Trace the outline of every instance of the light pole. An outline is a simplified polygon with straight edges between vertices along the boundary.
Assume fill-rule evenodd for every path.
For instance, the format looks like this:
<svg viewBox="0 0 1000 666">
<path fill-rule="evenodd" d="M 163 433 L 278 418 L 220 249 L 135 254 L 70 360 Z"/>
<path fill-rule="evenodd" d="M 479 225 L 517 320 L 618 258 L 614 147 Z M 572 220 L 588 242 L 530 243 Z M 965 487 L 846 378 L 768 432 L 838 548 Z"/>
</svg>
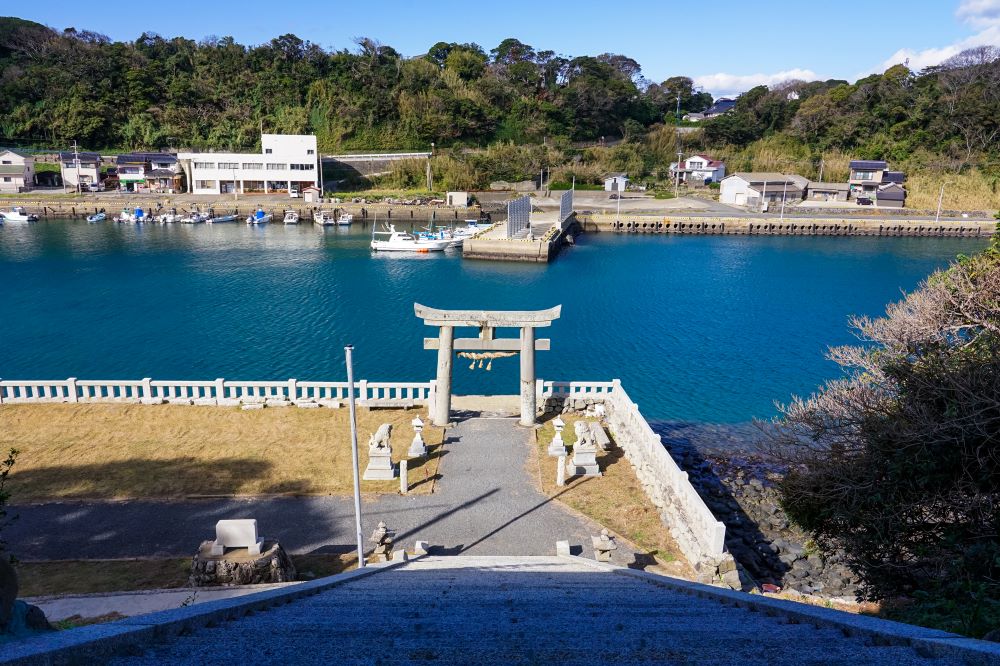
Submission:
<svg viewBox="0 0 1000 666">
<path fill-rule="evenodd" d="M 782 195 L 782 199 L 780 217 L 780 223 L 783 223 L 783 218 L 787 188 L 787 177 L 784 182 Z"/>
<path fill-rule="evenodd" d="M 356 536 L 357 547 L 358 565 L 360 569 L 365 566 L 362 531 L 359 469 L 355 396 L 355 389 L 352 360 L 353 345 L 346 345 L 345 351 L 348 385 L 349 409 L 352 455 L 352 465 Z"/>
<path fill-rule="evenodd" d="M 935 224 L 939 223 L 942 208 L 943 198 L 943 194 L 946 185 L 942 184 L 939 195 L 939 198 L 935 220 Z"/>
</svg>

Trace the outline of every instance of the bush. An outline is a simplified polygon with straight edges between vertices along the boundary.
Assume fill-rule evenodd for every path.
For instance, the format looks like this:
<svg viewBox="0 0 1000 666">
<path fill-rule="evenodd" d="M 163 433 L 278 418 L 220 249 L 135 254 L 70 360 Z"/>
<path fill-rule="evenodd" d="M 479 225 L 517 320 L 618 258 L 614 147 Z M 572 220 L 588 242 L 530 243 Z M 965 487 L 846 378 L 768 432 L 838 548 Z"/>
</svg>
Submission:
<svg viewBox="0 0 1000 666">
<path fill-rule="evenodd" d="M 11 448 L 8 453 L 7 458 L 0 462 L 0 532 L 17 518 L 9 515 L 8 505 L 10 494 L 6 486 L 9 475 L 16 461 L 18 453 L 17 449 Z M 0 556 L 6 551 L 6 541 L 0 537 Z"/>
<path fill-rule="evenodd" d="M 933 599 L 937 608 L 986 609 L 983 599 L 1000 597 L 1000 416 L 1000 245 L 997 240 L 978 257 L 962 257 L 947 270 L 930 276 L 915 293 L 888 307 L 885 318 L 852 320 L 865 345 L 831 349 L 830 358 L 852 373 L 847 378 L 831 382 L 809 400 L 797 399 L 782 409 L 782 419 L 766 430 L 769 450 L 790 467 L 779 487 L 783 505 L 791 518 L 808 531 L 825 553 L 843 549 L 847 563 L 860 579 L 859 598 L 874 600 L 913 597 L 918 611 L 922 600 Z M 956 620 L 970 633 L 984 628 L 974 613 Z"/>
<path fill-rule="evenodd" d="M 554 181 L 548 184 L 548 189 L 553 190 L 569 190 L 574 188 L 573 182 L 561 181 Z M 603 185 L 598 185 L 586 183 L 581 183 L 577 182 L 575 185 L 575 190 L 586 191 L 599 191 L 604 189 Z"/>
<path fill-rule="evenodd" d="M 654 192 L 654 199 L 660 199 L 662 200 L 671 199 L 675 198 L 673 192 L 661 190 Z"/>
</svg>

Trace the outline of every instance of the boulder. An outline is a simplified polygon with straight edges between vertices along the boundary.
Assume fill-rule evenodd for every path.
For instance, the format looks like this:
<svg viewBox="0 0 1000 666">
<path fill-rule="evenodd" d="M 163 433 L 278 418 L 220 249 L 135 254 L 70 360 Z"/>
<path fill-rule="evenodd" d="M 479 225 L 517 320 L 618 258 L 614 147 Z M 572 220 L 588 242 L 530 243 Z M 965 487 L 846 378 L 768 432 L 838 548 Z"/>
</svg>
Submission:
<svg viewBox="0 0 1000 666">
<path fill-rule="evenodd" d="M 17 573 L 7 559 L 3 557 L 0 561 L 0 641 L 7 638 L 21 638 L 45 631 L 53 630 L 41 608 L 16 599 L 19 587 Z"/>
</svg>

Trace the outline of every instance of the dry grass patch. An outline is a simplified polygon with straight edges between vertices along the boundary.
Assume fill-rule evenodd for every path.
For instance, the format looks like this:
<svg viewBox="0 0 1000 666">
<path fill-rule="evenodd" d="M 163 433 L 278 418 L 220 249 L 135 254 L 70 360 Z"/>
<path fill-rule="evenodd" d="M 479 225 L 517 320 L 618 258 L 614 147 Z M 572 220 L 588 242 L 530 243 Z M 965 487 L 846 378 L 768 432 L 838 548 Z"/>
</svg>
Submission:
<svg viewBox="0 0 1000 666">
<path fill-rule="evenodd" d="M 693 578 L 693 572 L 660 519 L 658 511 L 645 494 L 621 449 L 616 446 L 604 454 L 598 453 L 597 460 L 604 475 L 600 478 L 574 477 L 567 478 L 565 487 L 561 488 L 556 485 L 556 459 L 549 457 L 545 451 L 555 432 L 550 419 L 538 430 L 536 451 L 542 491 L 628 539 L 646 551 L 647 555 L 658 560 L 664 573 L 685 578 Z M 561 417 L 566 424 L 563 434 L 564 442 L 571 450 L 576 438 L 573 424 L 579 420 L 590 420 L 568 414 Z M 591 544 L 584 544 L 586 550 Z"/>
<path fill-rule="evenodd" d="M 173 498 L 204 495 L 348 494 L 353 490 L 348 410 L 283 408 L 243 411 L 237 408 L 170 405 L 52 404 L 48 405 L 7 405 L 0 407 L 0 451 L 14 447 L 21 451 L 9 481 L 14 502 L 67 499 Z M 384 410 L 358 410 L 360 469 L 367 465 L 367 439 L 382 422 L 393 424 L 392 448 L 394 461 L 404 457 L 414 434 L 410 421 L 418 414 L 427 422 L 426 414 L 416 410 Z M 430 493 L 443 438 L 443 429 L 426 426 L 423 435 L 430 451 L 428 457 L 410 461 L 409 475 L 411 492 Z M 362 481 L 362 492 L 398 492 L 398 481 Z"/>
<path fill-rule="evenodd" d="M 20 585 L 19 597 L 53 596 L 184 588 L 188 586 L 191 558 L 79 560 L 18 562 L 16 566 Z M 309 580 L 339 574 L 356 566 L 356 553 L 322 553 L 291 556 L 300 580 Z M 192 592 L 199 588 L 191 588 Z"/>
</svg>

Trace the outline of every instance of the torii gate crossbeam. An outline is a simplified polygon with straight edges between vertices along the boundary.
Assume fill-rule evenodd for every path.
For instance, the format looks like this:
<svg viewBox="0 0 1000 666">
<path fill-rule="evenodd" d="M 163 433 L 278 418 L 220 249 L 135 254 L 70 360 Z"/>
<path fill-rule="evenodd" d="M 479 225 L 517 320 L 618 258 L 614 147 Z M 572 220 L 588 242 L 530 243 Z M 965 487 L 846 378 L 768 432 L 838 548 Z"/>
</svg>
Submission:
<svg viewBox="0 0 1000 666">
<path fill-rule="evenodd" d="M 550 350 L 550 339 L 536 339 L 535 328 L 548 326 L 561 315 L 561 305 L 545 310 L 525 311 L 440 310 L 414 303 L 415 316 L 422 319 L 426 325 L 439 327 L 439 337 L 424 339 L 424 348 L 438 350 L 435 405 L 431 421 L 437 426 L 446 426 L 450 421 L 451 388 L 453 356 L 456 351 L 507 351 L 520 353 L 520 381 L 521 425 L 534 427 L 537 407 L 536 401 L 535 350 Z M 476 327 L 481 332 L 477 338 L 454 338 L 454 327 Z M 496 338 L 495 329 L 509 327 L 520 328 L 520 338 Z"/>
</svg>

